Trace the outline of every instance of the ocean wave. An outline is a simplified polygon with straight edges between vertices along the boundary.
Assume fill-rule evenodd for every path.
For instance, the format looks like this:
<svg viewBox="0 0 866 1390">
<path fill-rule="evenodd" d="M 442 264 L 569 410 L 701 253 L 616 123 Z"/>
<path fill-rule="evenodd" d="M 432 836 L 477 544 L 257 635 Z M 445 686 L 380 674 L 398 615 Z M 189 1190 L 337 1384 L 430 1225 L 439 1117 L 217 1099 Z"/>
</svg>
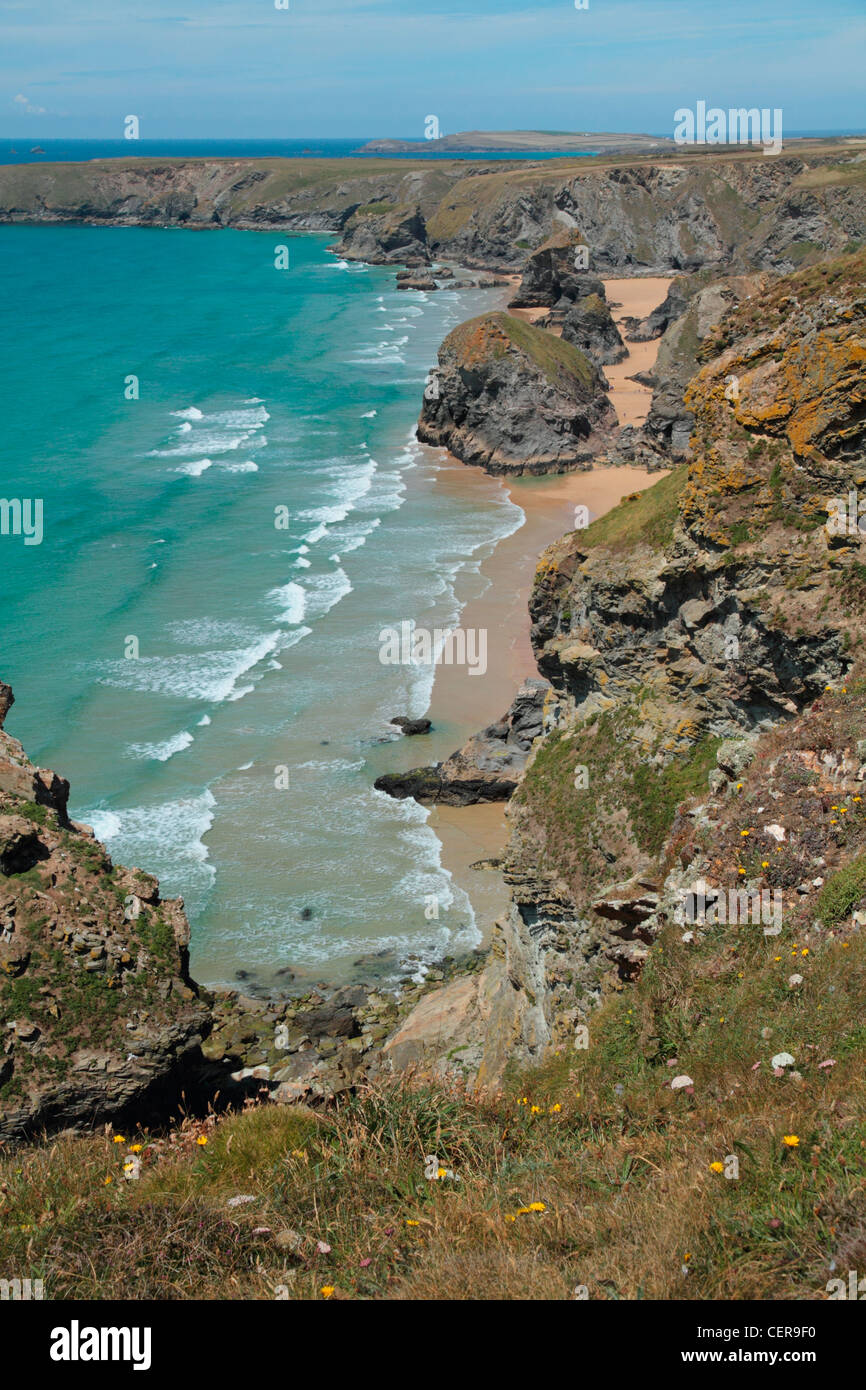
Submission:
<svg viewBox="0 0 866 1390">
<path fill-rule="evenodd" d="M 192 406 L 176 411 L 169 412 L 173 417 L 188 421 L 204 419 L 203 412 L 197 408 Z"/>
<path fill-rule="evenodd" d="M 171 639 L 184 646 L 207 647 L 226 642 L 251 642 L 259 636 L 258 630 L 250 624 L 243 621 L 208 617 L 173 620 L 167 625 L 166 630 Z"/>
<path fill-rule="evenodd" d="M 204 418 L 207 424 L 214 423 L 225 427 L 253 429 L 261 428 L 271 417 L 264 405 L 260 404 L 252 408 L 244 409 L 230 409 L 206 414 Z"/>
<path fill-rule="evenodd" d="M 245 444 L 250 453 L 268 445 L 266 437 L 251 430 L 245 430 L 239 433 L 230 433 L 226 430 L 207 430 L 192 431 L 189 436 L 184 436 L 183 442 L 171 448 L 150 450 L 147 457 L 162 458 L 181 458 L 204 453 L 217 455 L 236 451 Z"/>
<path fill-rule="evenodd" d="M 307 580 L 305 586 L 307 591 L 305 615 L 309 620 L 324 616 L 346 596 L 353 591 L 353 586 L 348 576 L 342 568 L 338 568 L 327 575 L 312 576 Z"/>
<path fill-rule="evenodd" d="M 305 616 L 307 600 L 306 590 L 294 580 L 284 586 L 273 589 L 267 595 L 268 599 L 281 607 L 280 621 L 290 624 L 300 624 Z"/>
<path fill-rule="evenodd" d="M 365 759 L 353 760 L 341 758 L 326 760 L 310 760 L 297 765 L 297 770 L 332 771 L 355 771 L 363 769 L 366 765 Z"/>
<path fill-rule="evenodd" d="M 190 746 L 194 740 L 194 736 L 187 731 L 183 731 L 162 742 L 142 743 L 135 743 L 127 745 L 126 754 L 134 757 L 162 762 L 166 762 L 175 754 Z"/>
<path fill-rule="evenodd" d="M 85 812 L 81 816 L 119 861 L 139 865 L 142 869 L 157 874 L 165 893 L 210 887 L 216 875 L 202 839 L 213 823 L 216 801 L 208 788 L 199 795 L 152 805 L 113 810 L 97 807 Z"/>
<path fill-rule="evenodd" d="M 113 688 L 219 703 L 240 699 L 254 688 L 251 684 L 239 688 L 238 681 L 278 648 L 282 635 L 279 631 L 263 635 L 246 648 L 133 659 L 123 659 L 106 663 L 97 678 L 100 683 Z"/>
<path fill-rule="evenodd" d="M 193 461 L 174 470 L 177 474 L 182 474 L 193 477 L 199 477 L 212 466 L 212 461 L 209 457 L 204 459 Z"/>
</svg>

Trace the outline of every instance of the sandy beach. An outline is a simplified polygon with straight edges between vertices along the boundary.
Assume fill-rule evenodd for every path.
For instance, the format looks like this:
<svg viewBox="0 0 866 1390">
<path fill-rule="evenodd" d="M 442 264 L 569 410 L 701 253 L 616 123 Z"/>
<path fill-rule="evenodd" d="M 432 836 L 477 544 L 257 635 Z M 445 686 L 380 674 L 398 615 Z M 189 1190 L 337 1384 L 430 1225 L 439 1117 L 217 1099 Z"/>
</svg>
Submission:
<svg viewBox="0 0 866 1390">
<path fill-rule="evenodd" d="M 461 617 L 461 628 L 487 631 L 487 669 L 483 675 L 471 675 L 465 666 L 438 666 L 429 713 L 434 725 L 457 724 L 479 730 L 503 716 L 524 678 L 538 675 L 530 640 L 529 596 L 540 555 L 548 545 L 575 527 L 575 507 L 587 506 L 592 521 L 614 507 L 626 495 L 651 487 L 663 474 L 625 466 L 559 475 L 494 478 L 447 455 L 437 475 L 437 486 L 480 501 L 504 490 L 526 517 L 520 528 L 501 542 L 481 567 L 485 591 L 468 598 Z M 470 897 L 486 942 L 495 919 L 509 904 L 508 890 L 499 872 L 469 867 L 479 860 L 500 858 L 507 840 L 506 805 L 501 803 L 464 807 L 435 807 L 430 822 L 443 844 L 442 862 Z M 649 410 L 651 391 L 627 380 L 634 372 L 652 370 L 659 342 L 629 344 L 629 357 L 616 367 L 606 367 L 611 399 L 622 424 L 641 424 Z M 670 279 L 654 277 L 645 279 L 612 279 L 604 282 L 614 317 L 620 325 L 626 316 L 643 317 L 665 298 Z M 521 317 L 542 316 L 547 310 L 524 310 Z"/>
<path fill-rule="evenodd" d="M 625 343 L 629 351 L 627 358 L 619 364 L 606 366 L 604 370 L 610 385 L 610 396 L 621 425 L 639 425 L 645 420 L 650 406 L 652 394 L 651 389 L 628 379 L 637 373 L 651 371 L 655 363 L 658 349 L 658 340 L 641 343 Z M 647 316 L 666 296 L 671 278 L 649 277 L 644 279 L 607 279 L 603 281 L 611 313 L 624 339 L 623 320 L 629 316 L 640 318 Z"/>
</svg>

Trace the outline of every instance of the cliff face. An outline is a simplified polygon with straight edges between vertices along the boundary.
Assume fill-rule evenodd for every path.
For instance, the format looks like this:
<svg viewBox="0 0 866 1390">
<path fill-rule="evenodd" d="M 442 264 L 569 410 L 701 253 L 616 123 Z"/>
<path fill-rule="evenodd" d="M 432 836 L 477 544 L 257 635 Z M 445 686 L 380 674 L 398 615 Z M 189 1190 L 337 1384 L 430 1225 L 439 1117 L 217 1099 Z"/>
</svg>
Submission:
<svg viewBox="0 0 866 1390">
<path fill-rule="evenodd" d="M 438 373 L 426 392 L 418 427 L 420 441 L 445 447 L 465 462 L 482 466 L 492 473 L 537 473 L 585 468 L 609 444 L 618 421 L 605 393 L 603 377 L 585 355 L 569 344 L 505 313 L 492 313 L 470 321 L 456 328 L 440 347 Z"/>
<path fill-rule="evenodd" d="M 73 164 L 12 165 L 0 167 L 0 222 L 60 221 L 205 227 L 229 226 L 341 232 L 340 255 L 389 261 L 402 251 L 409 259 L 450 258 L 469 264 L 515 268 L 553 235 L 575 234 L 588 246 L 592 272 L 696 270 L 705 265 L 735 272 L 759 269 L 787 271 L 841 250 L 861 233 L 866 216 L 866 167 L 843 145 L 770 159 L 748 150 L 733 159 L 706 152 L 651 162 L 625 157 L 617 162 L 582 160 L 535 164 L 420 162 L 375 160 L 170 160 L 124 159 Z"/>
<path fill-rule="evenodd" d="M 642 433 L 653 445 L 675 460 L 687 458 L 695 418 L 685 403 L 685 389 L 699 367 L 699 353 L 702 345 L 724 316 L 742 300 L 759 291 L 763 282 L 760 276 L 726 277 L 705 285 L 700 284 L 701 277 L 693 277 L 698 283 L 692 286 L 679 280 L 675 283 L 685 299 L 682 313 L 668 322 L 660 339 L 657 358 L 652 374 L 654 385 L 650 410 Z M 674 309 L 680 302 L 676 294 L 670 294 L 664 304 Z"/>
<path fill-rule="evenodd" d="M 827 525 L 830 501 L 866 484 L 866 413 L 863 409 L 866 254 L 862 252 L 776 282 L 729 315 L 701 349 L 704 362 L 686 396 L 695 418 L 694 459 L 588 528 L 561 539 L 542 558 L 532 599 L 533 641 L 539 665 L 562 699 L 555 729 L 537 744 L 511 808 L 513 831 L 507 863 L 515 905 L 494 946 L 494 968 L 501 982 L 493 1005 L 484 1074 L 496 1077 L 509 1055 L 536 1055 L 551 1038 L 565 1036 L 606 989 L 632 977 L 686 880 L 669 879 L 677 806 L 691 796 L 716 798 L 711 811 L 696 811 L 706 844 L 757 749 L 782 746 L 778 726 L 843 685 L 851 669 L 866 602 L 859 536 L 839 536 Z M 852 780 L 866 778 L 866 759 L 855 750 L 865 699 L 861 692 L 831 763 Z M 818 722 L 799 724 L 815 767 L 826 767 Z M 687 849 L 676 872 L 703 873 L 701 853 Z M 766 820 L 784 819 L 781 810 L 759 793 Z M 821 852 L 801 853 L 803 877 Z"/>
<path fill-rule="evenodd" d="M 13 1140 L 61 1126 L 86 1125 L 131 1112 L 144 1113 L 177 1100 L 189 1063 L 210 1026 L 208 1010 L 187 974 L 188 927 L 180 900 L 161 900 L 156 881 L 144 873 L 115 866 L 89 830 L 66 819 L 67 782 L 32 766 L 20 745 L 1 729 L 12 698 L 9 687 L 0 685 L 0 1040 L 0 1139 Z"/>
</svg>

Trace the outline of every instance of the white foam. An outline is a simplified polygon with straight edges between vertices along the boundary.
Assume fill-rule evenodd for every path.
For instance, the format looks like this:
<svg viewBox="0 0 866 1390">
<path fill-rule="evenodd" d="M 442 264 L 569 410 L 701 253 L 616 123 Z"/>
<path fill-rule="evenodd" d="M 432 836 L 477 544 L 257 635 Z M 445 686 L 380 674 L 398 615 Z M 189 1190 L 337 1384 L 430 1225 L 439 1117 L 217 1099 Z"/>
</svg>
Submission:
<svg viewBox="0 0 866 1390">
<path fill-rule="evenodd" d="M 352 760 L 341 758 L 326 760 L 310 760 L 297 765 L 297 770 L 330 771 L 359 771 L 367 765 L 364 759 Z"/>
<path fill-rule="evenodd" d="M 235 464 L 221 464 L 222 470 L 231 473 L 245 474 L 259 471 L 256 463 L 252 461 Z"/>
<path fill-rule="evenodd" d="M 199 477 L 212 466 L 212 460 L 209 458 L 204 458 L 184 465 L 174 470 L 177 474 L 182 474 L 193 477 Z"/>
<path fill-rule="evenodd" d="M 203 413 L 200 409 L 191 406 L 177 411 L 170 412 L 173 417 L 191 421 L 204 419 Z"/>
<path fill-rule="evenodd" d="M 267 594 L 268 599 L 281 607 L 280 621 L 293 625 L 301 623 L 305 616 L 307 600 L 305 589 L 295 581 L 291 581 L 286 585 L 272 590 Z"/>
<path fill-rule="evenodd" d="M 187 731 L 183 731 L 162 742 L 144 743 L 134 743 L 127 746 L 127 754 L 135 757 L 162 762 L 166 762 L 175 754 L 190 746 L 194 740 L 193 735 Z"/>
<path fill-rule="evenodd" d="M 279 646 L 282 634 L 276 631 L 261 636 L 249 646 L 241 649 L 180 654 L 163 657 L 144 657 L 106 662 L 97 680 L 110 687 L 215 703 L 237 700 L 255 688 L 251 684 L 239 688 L 237 682 Z"/>
<path fill-rule="evenodd" d="M 343 568 L 339 568 L 328 574 L 310 577 L 306 582 L 307 595 L 306 604 L 306 618 L 311 619 L 323 616 L 353 590 L 352 584 Z"/>
<path fill-rule="evenodd" d="M 362 414 L 361 418 L 366 419 L 375 418 L 379 412 L 375 409 L 371 409 L 371 410 Z"/>
<path fill-rule="evenodd" d="M 215 876 L 203 838 L 213 823 L 213 809 L 217 802 L 208 788 L 200 795 L 157 804 L 112 811 L 97 808 L 86 813 L 82 817 L 92 826 L 99 839 L 105 842 L 119 861 L 137 865 L 159 876 L 164 892 L 210 887 Z"/>
<path fill-rule="evenodd" d="M 233 428 L 256 429 L 261 428 L 265 422 L 271 418 L 269 413 L 262 404 L 250 409 L 232 409 L 210 413 L 205 416 L 206 422 Z"/>
<path fill-rule="evenodd" d="M 267 440 L 263 435 L 255 436 L 253 429 L 233 434 L 223 430 L 202 429 L 183 437 L 185 441 L 172 448 L 151 450 L 147 457 L 166 458 L 181 458 L 203 453 L 210 454 L 220 454 L 237 451 L 245 444 L 250 452 L 267 445 Z"/>
</svg>

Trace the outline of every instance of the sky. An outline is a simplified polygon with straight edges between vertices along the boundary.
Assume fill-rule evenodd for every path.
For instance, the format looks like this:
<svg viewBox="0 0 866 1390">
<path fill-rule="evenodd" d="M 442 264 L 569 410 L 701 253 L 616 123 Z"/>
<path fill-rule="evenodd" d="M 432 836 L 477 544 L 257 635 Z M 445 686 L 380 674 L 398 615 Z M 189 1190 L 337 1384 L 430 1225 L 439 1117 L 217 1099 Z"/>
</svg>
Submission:
<svg viewBox="0 0 866 1390">
<path fill-rule="evenodd" d="M 287 0 L 208 0 L 0 0 L 0 135 L 11 137 L 121 139 L 126 115 L 138 115 L 141 139 L 241 139 L 378 137 L 423 138 L 427 116 L 436 115 L 443 135 L 466 130 L 523 129 L 673 133 L 675 111 L 704 99 L 710 106 L 783 108 L 785 131 L 866 128 L 866 3 L 862 0 L 592 0 L 584 10 L 570 0 Z"/>
</svg>

